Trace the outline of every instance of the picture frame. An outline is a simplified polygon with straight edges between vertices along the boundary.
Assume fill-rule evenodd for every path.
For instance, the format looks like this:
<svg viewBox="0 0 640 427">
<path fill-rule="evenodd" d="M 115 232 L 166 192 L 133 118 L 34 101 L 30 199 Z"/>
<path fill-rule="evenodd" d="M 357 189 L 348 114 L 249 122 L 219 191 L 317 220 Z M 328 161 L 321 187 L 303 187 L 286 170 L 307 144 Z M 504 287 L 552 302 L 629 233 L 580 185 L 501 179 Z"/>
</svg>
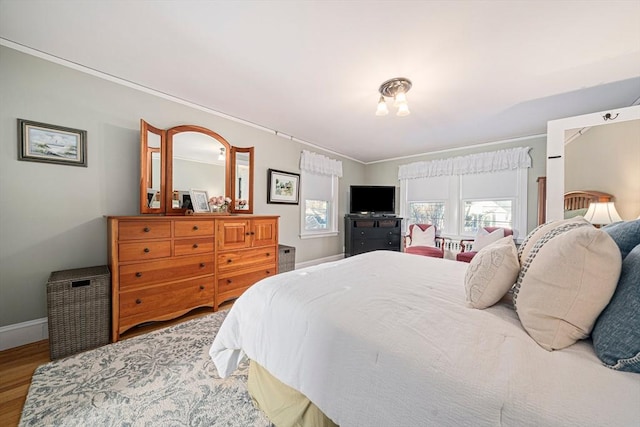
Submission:
<svg viewBox="0 0 640 427">
<path fill-rule="evenodd" d="M 49 163 L 74 166 L 87 167 L 87 131 L 22 119 L 18 119 L 18 160 Z"/>
<path fill-rule="evenodd" d="M 267 203 L 274 204 L 299 204 L 299 194 L 300 174 L 288 172 L 272 169 L 268 169 L 268 180 Z"/>
<path fill-rule="evenodd" d="M 203 190 L 198 190 L 190 189 L 189 193 L 194 213 L 210 212 L 209 203 L 209 199 L 207 191 Z"/>
</svg>

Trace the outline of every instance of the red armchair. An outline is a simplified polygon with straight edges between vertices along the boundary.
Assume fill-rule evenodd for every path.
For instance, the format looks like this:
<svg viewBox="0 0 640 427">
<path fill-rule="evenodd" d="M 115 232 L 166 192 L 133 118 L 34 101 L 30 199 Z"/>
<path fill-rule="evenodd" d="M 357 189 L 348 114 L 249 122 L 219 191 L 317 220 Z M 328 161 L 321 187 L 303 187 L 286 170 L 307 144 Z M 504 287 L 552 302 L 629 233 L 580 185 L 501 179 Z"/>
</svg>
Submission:
<svg viewBox="0 0 640 427">
<path fill-rule="evenodd" d="M 405 237 L 405 247 L 404 251 L 408 253 L 439 258 L 444 258 L 444 238 L 436 236 L 436 227 L 431 224 L 411 224 L 409 227 L 408 233 Z M 436 247 L 439 242 L 440 247 Z"/>
<path fill-rule="evenodd" d="M 469 263 L 478 251 L 473 247 L 472 243 L 475 242 L 475 239 L 462 239 L 460 242 L 461 252 L 456 255 L 456 260 Z M 498 227 L 483 227 L 489 234 L 495 231 L 500 229 L 504 230 L 504 234 L 500 237 L 505 237 L 513 234 L 513 230 L 508 228 Z"/>
</svg>

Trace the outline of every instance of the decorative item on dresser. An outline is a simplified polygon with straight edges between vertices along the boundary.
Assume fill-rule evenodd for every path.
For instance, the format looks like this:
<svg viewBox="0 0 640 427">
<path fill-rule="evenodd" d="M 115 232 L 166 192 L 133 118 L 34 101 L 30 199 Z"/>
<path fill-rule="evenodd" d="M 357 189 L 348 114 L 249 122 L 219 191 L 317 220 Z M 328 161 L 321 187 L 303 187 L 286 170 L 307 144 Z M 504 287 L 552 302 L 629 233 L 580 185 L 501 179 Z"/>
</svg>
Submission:
<svg viewBox="0 0 640 427">
<path fill-rule="evenodd" d="M 345 215 L 345 257 L 351 256 L 371 251 L 380 250 L 384 250 L 401 251 L 401 224 L 402 218 L 396 217 L 370 217 L 359 215 Z"/>
<path fill-rule="evenodd" d="M 109 250 L 109 264 L 112 274 L 112 341 L 117 341 L 122 333 L 141 323 L 175 318 L 197 307 L 212 307 L 215 311 L 222 302 L 237 297 L 256 281 L 278 272 L 278 216 L 198 216 L 128 216 L 108 218 Z"/>
</svg>

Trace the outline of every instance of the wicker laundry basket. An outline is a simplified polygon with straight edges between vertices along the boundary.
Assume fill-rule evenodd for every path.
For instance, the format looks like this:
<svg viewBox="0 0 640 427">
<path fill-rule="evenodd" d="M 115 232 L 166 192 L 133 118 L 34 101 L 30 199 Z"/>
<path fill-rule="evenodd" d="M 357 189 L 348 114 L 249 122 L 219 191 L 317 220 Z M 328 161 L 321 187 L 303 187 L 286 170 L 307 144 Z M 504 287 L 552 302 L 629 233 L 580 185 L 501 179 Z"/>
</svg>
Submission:
<svg viewBox="0 0 640 427">
<path fill-rule="evenodd" d="M 279 245 L 279 270 L 278 268 L 279 273 L 290 271 L 295 269 L 295 247 L 283 245 Z"/>
<path fill-rule="evenodd" d="M 50 356 L 52 360 L 64 357 L 86 350 L 101 346 L 109 343 L 111 300 L 111 288 L 110 273 L 107 266 L 98 266 L 52 272 L 47 283 L 48 324 Z"/>
</svg>

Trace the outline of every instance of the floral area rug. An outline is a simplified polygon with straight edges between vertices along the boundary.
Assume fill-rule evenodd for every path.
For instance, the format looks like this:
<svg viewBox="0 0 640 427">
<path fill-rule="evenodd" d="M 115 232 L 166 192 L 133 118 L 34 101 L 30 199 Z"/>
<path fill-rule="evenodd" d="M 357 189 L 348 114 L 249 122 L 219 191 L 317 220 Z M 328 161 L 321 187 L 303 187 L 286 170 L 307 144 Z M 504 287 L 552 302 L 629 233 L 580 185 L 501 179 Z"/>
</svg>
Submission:
<svg viewBox="0 0 640 427">
<path fill-rule="evenodd" d="M 247 391 L 248 362 L 244 362 L 233 375 L 225 379 L 220 378 L 208 354 L 213 339 L 226 315 L 225 310 L 163 329 L 45 364 L 36 369 L 23 410 L 20 426 L 211 426 L 247 427 L 271 425 L 264 413 L 255 407 Z"/>
</svg>

